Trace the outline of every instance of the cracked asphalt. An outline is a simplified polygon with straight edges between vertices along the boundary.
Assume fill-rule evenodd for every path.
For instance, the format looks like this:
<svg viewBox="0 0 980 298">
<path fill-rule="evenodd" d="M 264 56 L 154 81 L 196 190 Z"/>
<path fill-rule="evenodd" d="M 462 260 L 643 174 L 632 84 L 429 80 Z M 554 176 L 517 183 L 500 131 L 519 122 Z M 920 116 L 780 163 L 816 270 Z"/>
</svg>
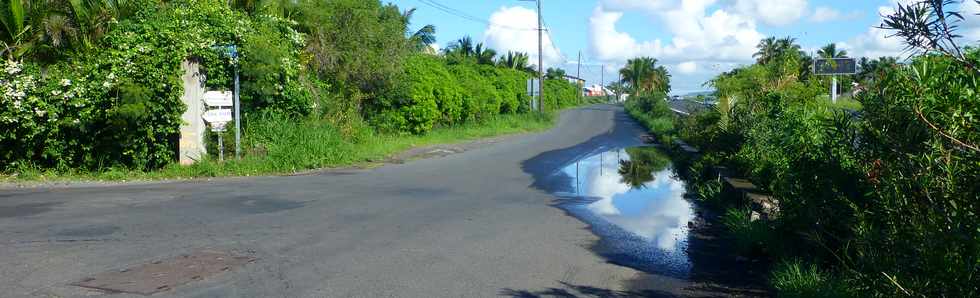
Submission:
<svg viewBox="0 0 980 298">
<path fill-rule="evenodd" d="M 166 182 L 108 186 L 78 186 L 0 190 L 0 297 L 60 297 L 93 296 L 130 297 L 69 285 L 89 276 L 204 249 L 222 251 L 258 258 L 254 263 L 158 294 L 153 297 L 413 297 L 662 296 L 688 296 L 697 282 L 650 274 L 610 263 L 589 248 L 598 240 L 583 223 L 552 206 L 555 198 L 534 178 L 557 170 L 566 164 L 597 150 L 638 145 L 643 130 L 616 105 L 599 105 L 564 111 L 555 127 L 547 132 L 506 137 L 452 154 L 365 169 L 326 171 L 302 176 L 232 178 L 207 181 Z"/>
</svg>

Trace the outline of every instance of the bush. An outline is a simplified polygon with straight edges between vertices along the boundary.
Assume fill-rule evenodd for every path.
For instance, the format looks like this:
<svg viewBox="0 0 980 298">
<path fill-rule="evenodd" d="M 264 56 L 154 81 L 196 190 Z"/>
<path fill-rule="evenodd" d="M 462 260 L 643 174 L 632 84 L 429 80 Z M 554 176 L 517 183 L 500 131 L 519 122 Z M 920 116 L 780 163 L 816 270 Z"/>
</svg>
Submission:
<svg viewBox="0 0 980 298">
<path fill-rule="evenodd" d="M 664 99 L 666 94 L 655 94 L 657 95 L 631 97 L 625 104 L 625 108 L 629 114 L 643 125 L 652 133 L 658 135 L 668 135 L 673 133 L 674 129 L 674 113 L 669 107 Z"/>
</svg>

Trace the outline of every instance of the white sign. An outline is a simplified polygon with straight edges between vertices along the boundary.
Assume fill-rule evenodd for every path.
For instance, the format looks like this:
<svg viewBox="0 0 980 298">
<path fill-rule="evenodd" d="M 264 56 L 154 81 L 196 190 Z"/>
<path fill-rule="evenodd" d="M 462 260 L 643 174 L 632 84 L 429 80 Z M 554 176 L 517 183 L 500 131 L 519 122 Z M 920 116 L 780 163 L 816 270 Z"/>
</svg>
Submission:
<svg viewBox="0 0 980 298">
<path fill-rule="evenodd" d="M 211 125 L 212 131 L 219 132 L 223 132 L 225 131 L 225 127 L 227 123 L 228 122 L 212 122 Z"/>
<path fill-rule="evenodd" d="M 209 91 L 204 93 L 204 101 L 207 106 L 218 107 L 229 106 L 233 106 L 233 93 L 230 91 Z"/>
<path fill-rule="evenodd" d="M 206 111 L 203 117 L 204 120 L 212 124 L 222 122 L 228 122 L 232 121 L 232 113 L 231 109 L 214 109 Z"/>
</svg>

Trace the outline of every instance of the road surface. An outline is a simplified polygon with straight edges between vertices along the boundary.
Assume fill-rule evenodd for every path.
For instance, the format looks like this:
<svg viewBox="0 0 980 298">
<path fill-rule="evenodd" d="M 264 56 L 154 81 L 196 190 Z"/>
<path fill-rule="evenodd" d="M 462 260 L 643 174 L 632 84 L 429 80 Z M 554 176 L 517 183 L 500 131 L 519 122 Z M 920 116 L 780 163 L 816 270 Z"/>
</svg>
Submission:
<svg viewBox="0 0 980 298">
<path fill-rule="evenodd" d="M 91 276 L 203 250 L 253 257 L 258 260 L 230 271 L 158 293 L 155 297 L 529 297 L 554 295 L 575 296 L 662 296 L 743 293 L 712 280 L 688 280 L 651 274 L 613 264 L 590 249 L 597 239 L 583 223 L 551 205 L 555 198 L 535 179 L 596 150 L 638 145 L 642 130 L 615 105 L 598 105 L 564 112 L 555 128 L 547 132 L 504 138 L 461 153 L 364 170 L 337 170 L 302 176 L 235 178 L 206 181 L 165 182 L 138 185 L 88 186 L 0 190 L 0 297 L 140 296 L 122 293 L 114 294 L 70 285 Z"/>
</svg>

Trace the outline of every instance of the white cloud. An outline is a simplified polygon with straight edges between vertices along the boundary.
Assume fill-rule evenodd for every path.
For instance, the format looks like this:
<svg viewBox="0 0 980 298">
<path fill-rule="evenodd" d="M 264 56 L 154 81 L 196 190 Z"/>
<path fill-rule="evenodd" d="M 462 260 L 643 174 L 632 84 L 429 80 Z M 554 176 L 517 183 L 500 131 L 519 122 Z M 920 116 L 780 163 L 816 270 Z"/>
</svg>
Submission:
<svg viewBox="0 0 980 298">
<path fill-rule="evenodd" d="M 685 74 L 691 74 L 697 71 L 697 65 L 696 63 L 692 61 L 687 61 L 689 62 L 685 62 L 678 64 L 677 69 L 680 73 Z"/>
<path fill-rule="evenodd" d="M 828 7 L 824 6 L 820 6 L 815 9 L 813 13 L 810 17 L 810 21 L 819 23 L 824 22 L 838 21 L 845 20 L 851 20 L 859 18 L 861 14 L 857 11 L 853 11 L 849 13 L 845 14 L 835 9 Z"/>
<path fill-rule="evenodd" d="M 977 44 L 980 40 L 980 3 L 973 1 L 966 1 L 961 8 L 961 12 L 965 19 L 962 25 L 961 33 L 968 42 L 972 44 Z"/>
<path fill-rule="evenodd" d="M 537 65 L 538 57 L 538 32 L 532 28 L 537 28 L 537 15 L 535 11 L 521 6 L 508 7 L 504 6 L 490 16 L 489 20 L 492 25 L 488 26 L 484 34 L 485 44 L 501 53 L 506 53 L 507 51 L 524 52 L 529 54 L 530 58 L 529 64 Z M 564 62 L 560 51 L 553 45 L 551 40 L 546 36 L 543 41 L 544 49 L 543 57 L 545 67 L 556 65 Z"/>
<path fill-rule="evenodd" d="M 733 7 L 736 12 L 761 20 L 766 24 L 780 26 L 790 24 L 798 20 L 806 14 L 808 2 L 807 0 L 735 0 Z"/>
<path fill-rule="evenodd" d="M 757 30 L 753 19 L 721 9 L 708 13 L 707 8 L 713 4 L 715 0 L 665 1 L 648 2 L 621 0 L 604 0 L 595 8 L 589 22 L 590 45 L 593 53 L 599 60 L 620 63 L 630 58 L 641 56 L 652 56 L 667 64 L 706 60 L 710 62 L 749 61 L 756 45 L 762 36 Z M 645 11 L 655 18 L 660 20 L 672 36 L 671 42 L 666 44 L 659 39 L 648 41 L 638 41 L 629 34 L 618 30 L 617 24 L 623 16 L 624 9 L 650 8 L 655 7 L 656 11 Z"/>
</svg>

